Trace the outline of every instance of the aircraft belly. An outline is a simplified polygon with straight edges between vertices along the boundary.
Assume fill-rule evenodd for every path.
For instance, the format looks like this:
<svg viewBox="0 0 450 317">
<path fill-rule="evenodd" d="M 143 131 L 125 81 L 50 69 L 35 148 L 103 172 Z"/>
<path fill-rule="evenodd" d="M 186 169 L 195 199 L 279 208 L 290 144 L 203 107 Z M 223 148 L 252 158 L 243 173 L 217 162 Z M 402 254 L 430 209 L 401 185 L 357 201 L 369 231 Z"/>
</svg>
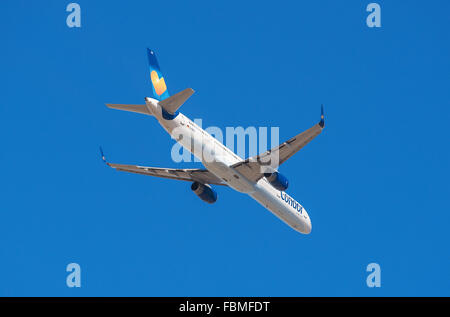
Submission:
<svg viewBox="0 0 450 317">
<path fill-rule="evenodd" d="M 203 162 L 204 166 L 210 171 L 222 179 L 232 188 L 240 192 L 245 193 L 251 193 L 255 191 L 254 184 L 245 178 L 228 165 L 225 163 L 217 160 L 213 162 Z"/>
</svg>

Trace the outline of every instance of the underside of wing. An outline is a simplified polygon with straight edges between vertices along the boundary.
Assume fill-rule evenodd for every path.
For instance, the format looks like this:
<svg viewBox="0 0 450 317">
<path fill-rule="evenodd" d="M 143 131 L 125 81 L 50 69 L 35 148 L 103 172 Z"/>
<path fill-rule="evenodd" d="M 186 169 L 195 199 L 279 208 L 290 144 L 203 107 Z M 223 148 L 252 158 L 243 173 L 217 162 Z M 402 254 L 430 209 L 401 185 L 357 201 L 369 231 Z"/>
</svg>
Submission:
<svg viewBox="0 0 450 317">
<path fill-rule="evenodd" d="M 198 182 L 204 184 L 227 185 L 224 181 L 219 178 L 212 173 L 205 169 L 180 169 L 164 168 L 148 167 L 136 165 L 132 165 L 111 163 L 107 162 L 105 156 L 101 147 L 100 146 L 100 151 L 102 159 L 107 165 L 119 171 L 121 171 L 139 174 L 152 176 L 171 179 L 195 182 Z"/>
<path fill-rule="evenodd" d="M 207 170 L 205 169 L 179 169 L 161 168 L 149 167 L 134 165 L 116 164 L 110 163 L 106 163 L 111 167 L 119 171 L 123 171 L 128 172 L 146 175 L 185 181 L 199 182 L 205 184 L 226 185 L 226 183 Z"/>
<path fill-rule="evenodd" d="M 101 155 L 104 162 L 109 166 L 119 171 L 121 171 L 139 174 L 152 176 L 171 179 L 195 182 L 198 182 L 203 184 L 226 185 L 226 183 L 212 173 L 205 169 L 178 169 L 164 168 L 148 167 L 136 165 L 119 164 L 111 163 L 107 162 L 102 149 L 100 148 Z"/>
<path fill-rule="evenodd" d="M 264 173 L 270 173 L 274 171 L 283 163 L 287 160 L 322 132 L 324 126 L 323 107 L 322 110 L 321 121 L 309 129 L 299 134 L 276 147 L 259 155 L 247 159 L 232 166 L 235 170 L 248 179 L 255 182 L 264 176 Z"/>
</svg>

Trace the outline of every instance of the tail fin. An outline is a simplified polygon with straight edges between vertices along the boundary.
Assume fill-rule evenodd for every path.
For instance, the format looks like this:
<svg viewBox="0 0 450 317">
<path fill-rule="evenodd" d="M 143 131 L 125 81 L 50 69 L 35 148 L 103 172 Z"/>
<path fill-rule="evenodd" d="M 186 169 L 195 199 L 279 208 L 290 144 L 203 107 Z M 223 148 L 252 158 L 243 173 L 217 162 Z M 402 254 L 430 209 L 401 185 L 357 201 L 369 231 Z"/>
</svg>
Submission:
<svg viewBox="0 0 450 317">
<path fill-rule="evenodd" d="M 160 68 L 156 58 L 155 52 L 147 48 L 147 53 L 149 62 L 150 72 L 150 77 L 152 85 L 153 92 L 154 98 L 161 101 L 169 97 L 169 95 L 165 81 L 160 70 Z"/>
</svg>

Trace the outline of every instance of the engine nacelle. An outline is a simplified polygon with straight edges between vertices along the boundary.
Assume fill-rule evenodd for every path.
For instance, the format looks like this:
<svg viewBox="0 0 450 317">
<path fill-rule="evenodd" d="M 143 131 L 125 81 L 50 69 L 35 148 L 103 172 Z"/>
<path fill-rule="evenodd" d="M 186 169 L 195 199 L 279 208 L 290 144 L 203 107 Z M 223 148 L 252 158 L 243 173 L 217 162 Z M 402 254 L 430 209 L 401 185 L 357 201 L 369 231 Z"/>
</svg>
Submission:
<svg viewBox="0 0 450 317">
<path fill-rule="evenodd" d="M 274 173 L 265 173 L 264 175 L 270 184 L 275 188 L 281 191 L 287 190 L 289 183 L 286 177 L 285 177 L 281 174 L 277 172 L 272 172 Z"/>
<path fill-rule="evenodd" d="M 217 194 L 209 185 L 198 183 L 200 182 L 193 182 L 191 186 L 191 190 L 201 199 L 206 202 L 211 204 L 216 202 L 217 200 Z"/>
</svg>

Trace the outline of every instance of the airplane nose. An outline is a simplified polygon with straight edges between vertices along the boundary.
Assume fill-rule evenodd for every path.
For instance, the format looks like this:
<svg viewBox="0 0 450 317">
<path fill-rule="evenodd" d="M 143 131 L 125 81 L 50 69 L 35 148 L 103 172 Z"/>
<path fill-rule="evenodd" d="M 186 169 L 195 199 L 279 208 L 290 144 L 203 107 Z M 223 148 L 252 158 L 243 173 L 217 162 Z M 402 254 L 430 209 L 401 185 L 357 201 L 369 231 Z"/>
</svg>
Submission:
<svg viewBox="0 0 450 317">
<path fill-rule="evenodd" d="M 306 219 L 305 228 L 305 232 L 303 233 L 307 234 L 311 233 L 312 227 L 311 221 L 309 217 Z"/>
<path fill-rule="evenodd" d="M 306 217 L 304 220 L 304 232 L 302 233 L 307 234 L 311 233 L 312 227 L 311 219 L 307 213 L 306 214 L 306 210 L 304 210 Z"/>
</svg>

